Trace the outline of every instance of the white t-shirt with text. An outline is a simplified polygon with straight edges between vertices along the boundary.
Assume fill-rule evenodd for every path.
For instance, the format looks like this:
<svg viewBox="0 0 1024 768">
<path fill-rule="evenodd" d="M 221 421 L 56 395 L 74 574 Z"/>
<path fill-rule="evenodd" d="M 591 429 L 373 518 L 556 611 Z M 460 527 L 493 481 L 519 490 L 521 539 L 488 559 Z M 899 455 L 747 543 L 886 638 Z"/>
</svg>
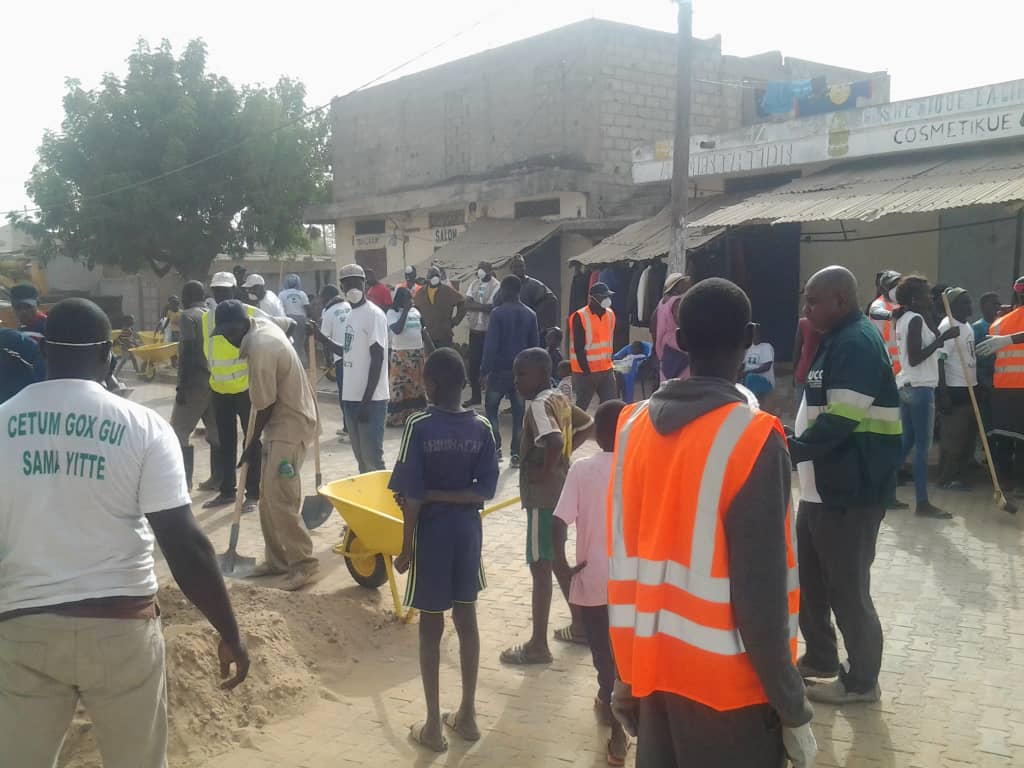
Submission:
<svg viewBox="0 0 1024 768">
<path fill-rule="evenodd" d="M 308 296 L 302 289 L 288 288 L 281 291 L 278 298 L 284 310 L 285 316 L 302 318 L 306 316 L 306 308 L 310 303 Z"/>
<path fill-rule="evenodd" d="M 154 568 L 154 537 L 145 515 L 190 504 L 180 446 L 171 425 L 153 410 L 110 393 L 95 382 L 59 378 L 30 385 L 0 407 L 0 488 L 0 613 L 110 597 L 142 597 L 155 594 L 158 586 Z"/>
<path fill-rule="evenodd" d="M 322 314 L 321 323 L 321 332 L 336 344 L 340 346 L 344 346 L 344 335 L 345 323 L 352 306 L 346 301 L 340 301 L 325 309 Z M 334 354 L 332 362 L 337 362 L 342 359 L 340 355 Z"/>
<path fill-rule="evenodd" d="M 280 299 L 274 292 L 268 289 L 262 299 L 258 302 L 257 306 L 270 317 L 286 317 L 284 308 Z"/>
<path fill-rule="evenodd" d="M 493 275 L 487 282 L 476 277 L 472 280 L 465 294 L 467 298 L 480 304 L 493 305 L 496 295 L 500 288 L 500 283 Z M 481 332 L 485 332 L 488 328 L 490 315 L 486 312 L 476 311 L 468 311 L 466 316 L 469 330 Z"/>
<path fill-rule="evenodd" d="M 391 348 L 395 350 L 416 350 L 423 349 L 422 322 L 419 310 L 413 307 L 409 311 L 401 334 L 396 334 L 390 330 L 392 325 L 400 319 L 401 313 L 393 309 L 389 309 L 386 314 L 386 320 L 390 335 Z"/>
<path fill-rule="evenodd" d="M 389 383 L 387 354 L 389 333 L 385 314 L 377 305 L 369 301 L 364 301 L 362 305 L 352 308 L 345 321 L 342 345 L 344 349 L 343 359 L 344 377 L 342 389 L 342 400 L 352 402 L 362 402 L 369 375 L 371 346 L 376 343 L 383 349 L 384 357 L 381 372 L 371 398 L 374 401 L 385 401 L 389 399 Z"/>
<path fill-rule="evenodd" d="M 775 385 L 774 362 L 774 348 L 770 343 L 763 342 L 750 346 L 746 351 L 744 361 L 744 369 L 746 373 L 752 373 L 758 368 L 771 362 L 771 366 L 767 371 L 756 374 L 765 377 L 773 386 Z"/>
</svg>

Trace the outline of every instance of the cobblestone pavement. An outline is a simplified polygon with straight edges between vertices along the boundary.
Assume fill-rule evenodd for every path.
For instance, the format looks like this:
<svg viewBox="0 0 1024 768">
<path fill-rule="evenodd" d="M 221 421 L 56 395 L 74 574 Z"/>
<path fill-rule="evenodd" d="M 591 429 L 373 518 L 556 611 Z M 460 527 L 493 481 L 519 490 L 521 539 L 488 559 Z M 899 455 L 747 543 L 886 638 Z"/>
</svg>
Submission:
<svg viewBox="0 0 1024 768">
<path fill-rule="evenodd" d="M 872 587 L 885 632 L 881 703 L 841 709 L 818 704 L 813 725 L 820 747 L 817 765 L 877 767 L 1024 766 L 1024 613 L 1022 606 L 1021 521 L 996 511 L 979 482 L 979 490 L 965 494 L 935 492 L 934 501 L 956 514 L 951 522 L 917 519 L 907 512 L 889 512 L 882 527 Z M 309 713 L 274 723 L 233 751 L 208 761 L 207 768 L 316 768 L 342 765 L 580 766 L 605 765 L 606 730 L 597 724 L 592 708 L 597 683 L 586 648 L 553 643 L 554 663 L 548 668 L 509 669 L 497 661 L 501 649 L 528 636 L 530 595 L 529 576 L 524 560 L 524 517 L 514 508 L 491 515 L 485 523 L 485 555 L 489 584 L 479 603 L 482 652 L 478 700 L 483 739 L 469 746 L 450 734 L 450 753 L 436 758 L 409 745 L 408 725 L 422 719 L 423 709 L 417 662 L 416 627 L 395 634 L 400 640 L 361 659 L 350 678 L 332 690 L 338 701 L 322 701 Z M 342 527 L 336 517 L 313 534 L 326 576 L 311 589 L 362 595 L 367 601 L 390 608 L 390 594 L 356 588 L 338 556 L 329 552 Z M 350 448 L 334 437 L 339 411 L 326 394 L 321 400 L 324 416 L 324 477 L 334 479 L 355 473 Z M 442 707 L 457 707 L 459 688 L 457 643 L 450 623 L 442 645 Z M 174 391 L 166 384 L 139 385 L 132 398 L 169 414 Z M 196 513 L 219 551 L 226 546 L 228 511 L 203 512 Z M 244 518 L 240 552 L 258 556 L 262 547 L 257 519 Z M 505 470 L 497 499 L 517 495 L 515 473 Z M 551 627 L 567 622 L 568 612 L 556 589 Z M 388 430 L 385 454 L 389 466 L 395 454 L 399 431 Z M 206 469 L 197 449 L 197 479 Z M 304 469 L 307 482 L 313 481 L 311 460 Z"/>
</svg>

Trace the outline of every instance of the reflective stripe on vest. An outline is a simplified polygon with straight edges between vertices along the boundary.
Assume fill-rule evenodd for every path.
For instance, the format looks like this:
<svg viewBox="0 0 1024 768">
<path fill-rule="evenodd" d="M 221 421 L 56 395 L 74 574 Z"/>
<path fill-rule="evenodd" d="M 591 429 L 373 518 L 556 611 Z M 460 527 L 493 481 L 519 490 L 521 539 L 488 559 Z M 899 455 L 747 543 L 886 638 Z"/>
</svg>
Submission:
<svg viewBox="0 0 1024 768">
<path fill-rule="evenodd" d="M 602 317 L 598 317 L 590 311 L 589 307 L 584 307 L 572 314 L 579 316 L 584 332 L 585 342 L 584 346 L 588 367 L 591 372 L 600 372 L 612 370 L 613 338 L 615 315 L 611 309 L 607 309 Z M 583 369 L 577 358 L 574 335 L 574 324 L 570 317 L 570 361 L 572 372 L 582 373 Z"/>
<path fill-rule="evenodd" d="M 723 523 L 723 517 L 772 431 L 782 431 L 776 419 L 742 404 L 729 405 L 705 415 L 673 436 L 661 437 L 653 430 L 646 402 L 628 407 L 620 420 L 609 499 L 609 616 L 615 657 L 623 680 L 632 684 L 635 695 L 644 696 L 657 689 L 690 698 L 722 711 L 768 701 L 749 659 L 733 615 Z M 787 509 L 786 529 L 788 573 L 790 652 L 795 661 L 799 600 L 799 588 L 795 549 L 795 516 Z M 678 468 L 694 461 L 693 446 L 706 450 L 695 495 L 684 492 L 682 515 L 678 499 L 669 504 L 671 486 L 680 484 Z M 650 542 L 651 531 L 665 528 L 689 533 L 689 541 L 673 546 L 670 559 L 649 556 L 667 548 L 663 541 Z M 661 505 L 672 520 L 654 520 L 646 529 L 648 538 L 636 538 L 638 528 L 650 523 L 651 508 L 656 516 Z M 627 551 L 626 518 L 633 520 L 630 530 L 638 552 Z M 657 470 L 649 472 L 648 451 L 658 452 Z"/>
<path fill-rule="evenodd" d="M 210 372 L 210 386 L 212 391 L 221 394 L 236 394 L 246 391 L 249 387 L 247 362 L 239 357 L 240 351 L 221 336 L 211 336 L 210 318 L 215 314 L 212 310 L 203 314 L 202 329 L 205 341 L 204 348 Z M 255 314 L 255 308 L 246 304 L 246 310 L 250 318 Z"/>
<path fill-rule="evenodd" d="M 998 351 L 995 356 L 993 384 L 996 389 L 1024 389 L 1024 344 L 1012 344 Z M 1024 307 L 1019 307 L 1006 315 L 996 320 L 990 325 L 989 336 L 1006 335 L 1013 335 L 1024 332 Z"/>
</svg>

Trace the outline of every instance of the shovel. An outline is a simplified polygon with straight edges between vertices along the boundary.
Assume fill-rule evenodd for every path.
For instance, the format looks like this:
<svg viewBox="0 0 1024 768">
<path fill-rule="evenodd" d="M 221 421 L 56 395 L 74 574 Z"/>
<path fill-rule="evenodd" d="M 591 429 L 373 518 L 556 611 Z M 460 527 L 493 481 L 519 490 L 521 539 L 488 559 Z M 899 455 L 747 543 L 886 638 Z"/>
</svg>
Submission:
<svg viewBox="0 0 1024 768">
<path fill-rule="evenodd" d="M 994 502 L 997 508 L 1010 514 L 1016 514 L 1018 507 L 1007 499 L 1000 486 L 995 466 L 993 461 L 989 444 L 973 387 L 968 386 L 967 389 L 977 423 L 978 429 L 992 481 L 994 493 Z M 968 368 L 965 354 L 957 337 L 954 341 L 965 382 L 969 381 Z M 943 306 L 951 327 L 957 327 L 953 318 L 948 298 L 943 291 L 942 298 Z"/>
<path fill-rule="evenodd" d="M 230 533 L 228 551 L 218 557 L 221 572 L 225 575 L 243 578 L 254 570 L 256 559 L 237 555 L 237 548 L 240 526 L 240 522 L 249 465 L 247 461 L 240 470 L 236 488 L 236 496 Z M 255 427 L 256 415 L 255 409 L 251 409 L 243 450 L 248 447 L 252 440 Z M 226 467 L 223 471 L 232 471 L 231 467 Z"/>
<path fill-rule="evenodd" d="M 316 529 L 328 519 L 333 511 L 333 507 L 329 499 L 319 495 L 318 490 L 322 483 L 320 447 L 320 424 L 319 411 L 315 384 L 317 376 L 315 337 L 311 334 L 308 340 L 308 356 L 310 380 L 310 387 L 316 415 L 316 430 L 313 441 L 315 469 L 315 476 L 314 493 L 305 497 L 303 501 L 301 512 L 302 519 L 308 530 Z"/>
</svg>

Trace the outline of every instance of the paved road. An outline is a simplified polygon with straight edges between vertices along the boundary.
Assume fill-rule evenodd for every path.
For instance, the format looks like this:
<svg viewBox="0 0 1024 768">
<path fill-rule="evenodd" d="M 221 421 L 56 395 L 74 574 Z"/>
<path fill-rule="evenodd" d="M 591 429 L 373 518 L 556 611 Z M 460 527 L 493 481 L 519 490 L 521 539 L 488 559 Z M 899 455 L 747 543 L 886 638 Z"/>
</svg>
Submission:
<svg viewBox="0 0 1024 768">
<path fill-rule="evenodd" d="M 1007 767 L 1024 765 L 1024 616 L 1020 595 L 1024 580 L 1021 522 L 994 510 L 987 492 L 964 494 L 935 492 L 935 501 L 956 514 L 950 523 L 917 519 L 905 512 L 891 512 L 883 524 L 874 571 L 874 592 L 885 632 L 881 703 L 841 710 L 818 704 L 814 724 L 820 747 L 817 766 L 914 767 L 961 766 Z M 524 517 L 515 508 L 489 516 L 485 526 L 485 557 L 490 585 L 479 603 L 482 644 L 479 704 L 483 740 L 468 748 L 453 737 L 450 753 L 437 759 L 412 748 L 406 738 L 409 724 L 422 718 L 422 696 L 418 675 L 415 628 L 410 626 L 396 647 L 378 649 L 371 658 L 362 658 L 352 679 L 334 689 L 338 702 L 322 702 L 312 713 L 270 725 L 244 747 L 210 761 L 207 768 L 326 768 L 340 765 L 603 766 L 605 730 L 597 725 L 591 708 L 597 684 L 586 648 L 555 646 L 555 662 L 549 668 L 510 669 L 497 662 L 500 649 L 525 637 L 529 627 L 529 575 L 524 560 Z M 324 475 L 332 479 L 355 473 L 350 448 L 335 439 L 339 411 L 324 397 Z M 319 591 L 356 589 L 329 549 L 339 536 L 340 520 L 333 519 L 315 533 L 315 545 L 329 575 L 313 587 Z M 458 705 L 458 647 L 450 627 L 443 642 L 442 707 Z M 133 398 L 168 414 L 173 400 L 173 388 L 157 383 L 138 387 Z M 226 543 L 227 512 L 198 515 L 220 551 Z M 240 551 L 257 555 L 261 546 L 258 522 L 245 519 Z M 515 473 L 504 471 L 498 499 L 517 494 Z M 388 430 L 385 453 L 389 466 L 396 452 L 399 431 Z M 556 597 L 552 624 L 559 627 L 569 617 L 563 603 Z M 385 589 L 364 597 L 387 607 L 391 603 Z M 204 468 L 197 452 L 196 477 L 203 477 Z M 312 460 L 303 475 L 312 482 Z"/>
</svg>

